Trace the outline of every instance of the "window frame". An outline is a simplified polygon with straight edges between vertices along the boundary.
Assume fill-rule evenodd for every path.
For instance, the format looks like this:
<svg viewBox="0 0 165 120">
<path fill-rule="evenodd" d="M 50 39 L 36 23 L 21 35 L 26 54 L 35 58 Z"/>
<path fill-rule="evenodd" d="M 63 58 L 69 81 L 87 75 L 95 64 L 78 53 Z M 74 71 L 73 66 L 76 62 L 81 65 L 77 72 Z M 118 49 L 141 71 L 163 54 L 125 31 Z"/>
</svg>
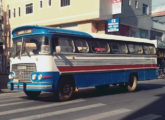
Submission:
<svg viewBox="0 0 165 120">
<path fill-rule="evenodd" d="M 52 0 L 48 0 L 48 6 L 51 7 L 52 5 Z"/>
<path fill-rule="evenodd" d="M 74 39 L 72 37 L 68 37 L 67 35 L 67 37 L 63 36 L 59 36 L 53 35 L 52 38 L 52 42 L 53 52 L 53 56 L 55 54 L 68 53 L 75 53 L 76 51 L 75 44 L 74 43 Z M 69 39 L 67 40 L 72 41 L 70 42 L 72 46 L 68 46 L 71 47 L 72 47 L 72 52 L 68 51 L 70 52 L 66 51 L 59 50 L 61 51 L 59 52 L 56 51 L 56 47 L 60 46 L 60 50 L 62 45 L 63 46 L 62 44 L 61 47 L 58 40 L 60 39 Z M 55 42 L 55 40 L 56 40 L 56 41 Z"/>
<path fill-rule="evenodd" d="M 111 52 L 110 47 L 108 40 L 97 39 L 93 39 L 88 41 L 89 44 L 89 48 L 91 53 L 100 54 L 110 54 L 110 50 Z M 104 47 L 102 46 L 103 44 L 102 44 L 104 41 Z M 96 47 L 94 45 L 95 43 Z M 94 46 L 94 50 L 93 48 Z M 101 46 L 98 46 L 99 45 Z"/>
<path fill-rule="evenodd" d="M 11 17 L 11 10 L 9 8 L 8 13 L 9 20 Z"/>
<path fill-rule="evenodd" d="M 142 11 L 143 15 L 149 15 L 149 6 L 147 4 L 143 4 L 142 9 Z"/>
<path fill-rule="evenodd" d="M 128 5 L 131 6 L 132 2 L 131 0 L 128 0 Z"/>
<path fill-rule="evenodd" d="M 43 0 L 40 0 L 39 5 L 40 9 L 44 8 L 43 7 Z"/>
<path fill-rule="evenodd" d="M 128 46 L 128 52 L 129 52 L 129 54 L 133 54 L 133 55 L 143 55 L 144 54 L 143 44 L 142 43 L 128 42 L 127 45 Z M 133 50 L 135 50 L 132 52 L 130 51 L 130 48 L 129 45 L 133 45 Z M 138 47 L 141 48 L 141 50 L 140 49 L 137 51 L 137 49 L 136 48 Z M 140 50 L 140 51 L 139 51 Z"/>
<path fill-rule="evenodd" d="M 14 8 L 13 11 L 13 16 L 15 19 L 16 15 L 16 8 Z"/>
<path fill-rule="evenodd" d="M 135 3 L 135 8 L 138 9 L 139 7 L 139 2 L 136 0 Z"/>
<path fill-rule="evenodd" d="M 66 7 L 67 7 L 71 5 L 71 1 L 69 0 L 60 0 L 60 7 L 63 7 L 61 8 Z"/>
<path fill-rule="evenodd" d="M 76 53 L 89 53 L 90 49 L 89 51 L 90 47 L 89 49 L 89 44 L 87 40 L 86 39 L 78 38 L 74 38 L 73 41 L 74 41 L 74 45 L 76 50 Z M 83 43 L 87 45 L 85 46 L 78 46 L 76 42 L 81 43 L 80 42 L 81 41 L 85 42 Z M 87 50 L 85 51 L 80 51 L 79 47 L 81 47 L 81 50 Z M 83 48 L 87 47 L 86 48 L 86 49 Z M 78 41 L 79 41 L 79 42 L 78 42 Z"/>
<path fill-rule="evenodd" d="M 34 7 L 33 9 L 33 3 L 28 3 L 30 4 L 26 4 L 25 7 L 26 8 L 25 12 L 28 16 L 28 14 L 32 14 L 33 12 Z"/>
<path fill-rule="evenodd" d="M 18 16 L 21 16 L 21 9 L 22 8 L 18 7 Z"/>
<path fill-rule="evenodd" d="M 122 41 L 117 41 L 113 40 L 109 42 L 110 50 L 110 54 L 128 54 L 128 47 L 126 42 Z M 116 44 L 118 48 L 116 50 L 117 50 L 119 51 L 115 51 L 115 49 L 112 48 L 114 47 L 113 44 Z M 125 52 L 122 51 L 121 46 L 121 45 L 125 47 L 126 48 Z"/>
</svg>

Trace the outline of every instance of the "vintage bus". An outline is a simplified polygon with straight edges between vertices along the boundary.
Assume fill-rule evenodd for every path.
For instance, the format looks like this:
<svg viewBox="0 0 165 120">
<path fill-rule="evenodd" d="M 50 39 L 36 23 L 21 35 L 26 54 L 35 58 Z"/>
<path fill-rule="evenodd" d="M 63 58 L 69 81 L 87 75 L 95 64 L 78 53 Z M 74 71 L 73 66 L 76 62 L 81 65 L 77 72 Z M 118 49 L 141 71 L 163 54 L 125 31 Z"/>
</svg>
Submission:
<svg viewBox="0 0 165 120">
<path fill-rule="evenodd" d="M 8 88 L 11 90 L 23 90 L 28 97 L 34 98 L 40 95 L 41 91 L 45 91 L 54 92 L 60 101 L 64 101 L 70 99 L 75 91 L 79 88 L 95 86 L 97 88 L 102 88 L 106 87 L 111 84 L 117 84 L 126 87 L 130 91 L 134 91 L 137 85 L 137 81 L 156 79 L 157 77 L 157 69 L 156 42 L 151 40 L 129 37 L 111 35 L 88 33 L 63 29 L 49 27 L 35 26 L 22 26 L 13 30 L 12 34 L 13 36 L 13 46 L 11 51 L 10 60 L 10 76 L 9 74 L 10 81 L 8 84 Z"/>
</svg>

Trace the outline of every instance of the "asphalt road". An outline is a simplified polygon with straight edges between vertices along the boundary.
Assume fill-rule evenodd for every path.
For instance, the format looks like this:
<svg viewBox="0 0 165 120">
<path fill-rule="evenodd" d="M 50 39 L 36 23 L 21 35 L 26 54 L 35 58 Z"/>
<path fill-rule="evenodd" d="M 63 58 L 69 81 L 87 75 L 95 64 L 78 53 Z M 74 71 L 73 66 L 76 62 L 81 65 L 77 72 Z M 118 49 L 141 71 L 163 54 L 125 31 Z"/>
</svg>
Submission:
<svg viewBox="0 0 165 120">
<path fill-rule="evenodd" d="M 0 93 L 0 120 L 58 120 L 165 120 L 165 80 L 154 80 L 150 81 L 139 82 L 138 87 L 136 91 L 132 93 L 127 92 L 117 87 L 112 86 L 108 90 L 104 91 L 98 91 L 94 88 L 81 89 L 78 94 L 74 96 L 72 100 L 65 102 L 57 102 L 51 93 L 44 93 L 36 100 L 31 100 L 26 97 L 23 92 L 5 93 Z"/>
</svg>

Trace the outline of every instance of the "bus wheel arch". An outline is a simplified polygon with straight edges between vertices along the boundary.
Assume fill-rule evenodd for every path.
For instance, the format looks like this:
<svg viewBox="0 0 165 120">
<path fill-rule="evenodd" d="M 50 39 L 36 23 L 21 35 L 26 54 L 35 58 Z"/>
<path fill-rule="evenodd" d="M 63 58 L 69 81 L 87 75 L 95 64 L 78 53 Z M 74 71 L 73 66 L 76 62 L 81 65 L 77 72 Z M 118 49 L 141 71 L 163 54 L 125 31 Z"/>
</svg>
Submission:
<svg viewBox="0 0 165 120">
<path fill-rule="evenodd" d="M 135 73 L 131 74 L 130 75 L 127 87 L 128 91 L 131 92 L 135 91 L 137 87 L 138 77 L 139 76 Z"/>
<path fill-rule="evenodd" d="M 72 75 L 62 75 L 59 80 L 58 84 L 57 97 L 59 101 L 66 101 L 70 99 L 71 99 L 71 96 L 72 98 L 74 91 L 75 93 L 76 84 L 74 79 Z"/>
</svg>

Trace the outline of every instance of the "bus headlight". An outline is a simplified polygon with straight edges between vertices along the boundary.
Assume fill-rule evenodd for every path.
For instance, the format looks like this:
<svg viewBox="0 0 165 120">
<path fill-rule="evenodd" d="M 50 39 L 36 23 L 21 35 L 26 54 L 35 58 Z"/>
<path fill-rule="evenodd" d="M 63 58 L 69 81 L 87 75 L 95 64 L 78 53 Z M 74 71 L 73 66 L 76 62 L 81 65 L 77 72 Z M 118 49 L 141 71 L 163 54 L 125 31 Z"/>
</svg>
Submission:
<svg viewBox="0 0 165 120">
<path fill-rule="evenodd" d="M 43 78 L 42 74 L 39 74 L 38 76 L 38 80 L 42 80 L 42 76 Z"/>
<path fill-rule="evenodd" d="M 32 80 L 36 80 L 37 76 L 38 75 L 34 74 L 32 76 Z"/>
</svg>

